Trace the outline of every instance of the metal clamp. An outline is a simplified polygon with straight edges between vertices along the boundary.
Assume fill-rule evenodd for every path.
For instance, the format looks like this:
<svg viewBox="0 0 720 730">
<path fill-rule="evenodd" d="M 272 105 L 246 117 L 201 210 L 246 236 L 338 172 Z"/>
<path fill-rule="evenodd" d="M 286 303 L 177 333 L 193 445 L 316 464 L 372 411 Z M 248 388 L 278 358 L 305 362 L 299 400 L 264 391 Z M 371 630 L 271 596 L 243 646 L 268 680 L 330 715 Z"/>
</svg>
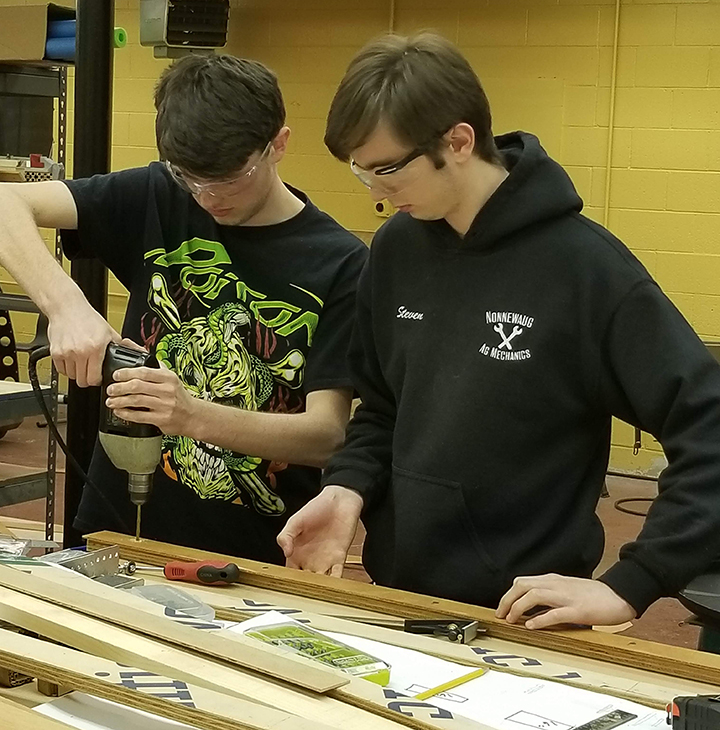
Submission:
<svg viewBox="0 0 720 730">
<path fill-rule="evenodd" d="M 455 620 L 413 620 L 409 619 L 404 621 L 404 631 L 416 634 L 429 634 L 437 636 L 443 636 L 454 642 L 465 644 L 476 638 L 478 634 L 487 633 L 487 629 L 480 627 L 479 621 Z"/>
</svg>

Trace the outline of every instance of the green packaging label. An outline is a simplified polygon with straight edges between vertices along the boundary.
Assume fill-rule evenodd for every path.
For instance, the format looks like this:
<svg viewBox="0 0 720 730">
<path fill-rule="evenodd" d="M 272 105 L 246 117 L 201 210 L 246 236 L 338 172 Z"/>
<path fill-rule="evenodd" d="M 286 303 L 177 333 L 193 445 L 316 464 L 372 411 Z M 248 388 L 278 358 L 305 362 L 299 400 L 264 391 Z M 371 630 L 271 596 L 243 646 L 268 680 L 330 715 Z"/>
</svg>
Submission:
<svg viewBox="0 0 720 730">
<path fill-rule="evenodd" d="M 292 623 L 286 623 L 248 629 L 244 634 L 258 640 L 288 649 L 298 654 L 384 686 L 388 684 L 390 677 L 390 666 L 381 660 L 329 637 L 306 626 Z"/>
</svg>

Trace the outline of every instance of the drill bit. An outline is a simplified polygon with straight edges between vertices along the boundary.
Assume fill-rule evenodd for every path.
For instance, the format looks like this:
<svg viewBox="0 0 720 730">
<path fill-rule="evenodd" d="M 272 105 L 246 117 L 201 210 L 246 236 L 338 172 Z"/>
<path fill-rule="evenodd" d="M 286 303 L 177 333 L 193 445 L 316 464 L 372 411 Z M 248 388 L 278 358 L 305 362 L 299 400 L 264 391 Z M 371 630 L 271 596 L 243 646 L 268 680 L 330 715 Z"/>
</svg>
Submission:
<svg viewBox="0 0 720 730">
<path fill-rule="evenodd" d="M 135 538 L 138 542 L 140 539 L 141 513 L 142 505 L 138 504 L 136 510 L 137 508 L 136 519 L 136 531 Z"/>
</svg>

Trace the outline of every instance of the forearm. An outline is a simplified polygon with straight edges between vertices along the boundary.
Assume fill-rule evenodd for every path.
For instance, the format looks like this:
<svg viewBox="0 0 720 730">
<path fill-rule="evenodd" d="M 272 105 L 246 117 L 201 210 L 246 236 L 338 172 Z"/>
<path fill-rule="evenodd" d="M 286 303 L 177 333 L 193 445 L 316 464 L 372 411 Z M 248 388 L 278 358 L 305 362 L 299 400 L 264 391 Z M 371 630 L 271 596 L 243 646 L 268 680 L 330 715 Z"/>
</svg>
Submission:
<svg viewBox="0 0 720 730">
<path fill-rule="evenodd" d="M 278 462 L 324 467 L 331 455 L 341 447 L 344 436 L 344 428 L 339 424 L 315 417 L 310 413 L 285 414 L 251 411 L 197 399 L 194 417 L 188 420 L 186 436 L 237 452 Z"/>
<path fill-rule="evenodd" d="M 340 452 L 331 459 L 323 475 L 322 485 L 338 485 L 355 490 L 362 496 L 365 506 L 369 507 L 375 499 L 381 497 L 387 486 L 392 465 L 394 431 L 397 415 L 396 395 L 386 379 L 376 347 L 371 310 L 371 296 L 370 267 L 365 267 L 358 286 L 356 314 L 348 357 L 352 381 L 361 401 L 348 425 L 344 446 Z"/>
<path fill-rule="evenodd" d="M 658 494 L 636 539 L 621 548 L 618 562 L 599 578 L 641 613 L 658 597 L 674 595 L 697 575 L 705 571 L 720 552 L 720 370 L 702 342 L 653 282 L 635 288 L 616 311 L 606 340 L 611 367 L 603 375 L 603 392 L 612 413 L 652 434 L 660 441 L 668 461 L 658 480 Z"/>
<path fill-rule="evenodd" d="M 341 451 L 332 458 L 323 476 L 323 485 L 341 485 L 357 491 L 361 494 L 366 504 L 370 503 L 386 481 L 391 469 L 392 459 L 392 445 L 394 418 L 370 410 L 363 404 L 357 408 L 348 426 L 345 444 Z"/>
<path fill-rule="evenodd" d="M 23 289 L 45 314 L 49 316 L 59 309 L 73 305 L 83 299 L 82 292 L 53 257 L 47 248 L 35 223 L 31 209 L 25 201 L 14 193 L 0 185 L 0 262 L 16 280 Z"/>
</svg>

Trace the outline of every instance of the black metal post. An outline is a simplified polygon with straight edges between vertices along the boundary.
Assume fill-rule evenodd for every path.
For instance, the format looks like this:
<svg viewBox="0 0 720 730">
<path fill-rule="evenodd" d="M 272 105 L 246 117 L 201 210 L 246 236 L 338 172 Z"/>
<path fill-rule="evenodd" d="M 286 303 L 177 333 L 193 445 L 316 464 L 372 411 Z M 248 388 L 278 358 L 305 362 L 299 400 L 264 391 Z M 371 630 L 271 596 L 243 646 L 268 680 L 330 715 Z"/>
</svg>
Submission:
<svg viewBox="0 0 720 730">
<path fill-rule="evenodd" d="M 77 0 L 77 30 L 75 76 L 75 110 L 73 176 L 77 178 L 108 172 L 110 168 L 111 142 L 114 0 Z M 100 393 L 98 388 L 80 389 L 72 381 L 69 387 L 67 421 L 67 445 L 82 467 L 87 471 L 96 439 L 99 421 Z M 105 317 L 107 310 L 107 271 L 101 263 L 92 259 L 72 262 L 71 274 L 85 294 L 89 302 Z M 64 548 L 82 545 L 82 536 L 72 525 L 81 497 L 83 486 L 82 479 L 68 468 L 66 472 L 64 504 Z"/>
</svg>

